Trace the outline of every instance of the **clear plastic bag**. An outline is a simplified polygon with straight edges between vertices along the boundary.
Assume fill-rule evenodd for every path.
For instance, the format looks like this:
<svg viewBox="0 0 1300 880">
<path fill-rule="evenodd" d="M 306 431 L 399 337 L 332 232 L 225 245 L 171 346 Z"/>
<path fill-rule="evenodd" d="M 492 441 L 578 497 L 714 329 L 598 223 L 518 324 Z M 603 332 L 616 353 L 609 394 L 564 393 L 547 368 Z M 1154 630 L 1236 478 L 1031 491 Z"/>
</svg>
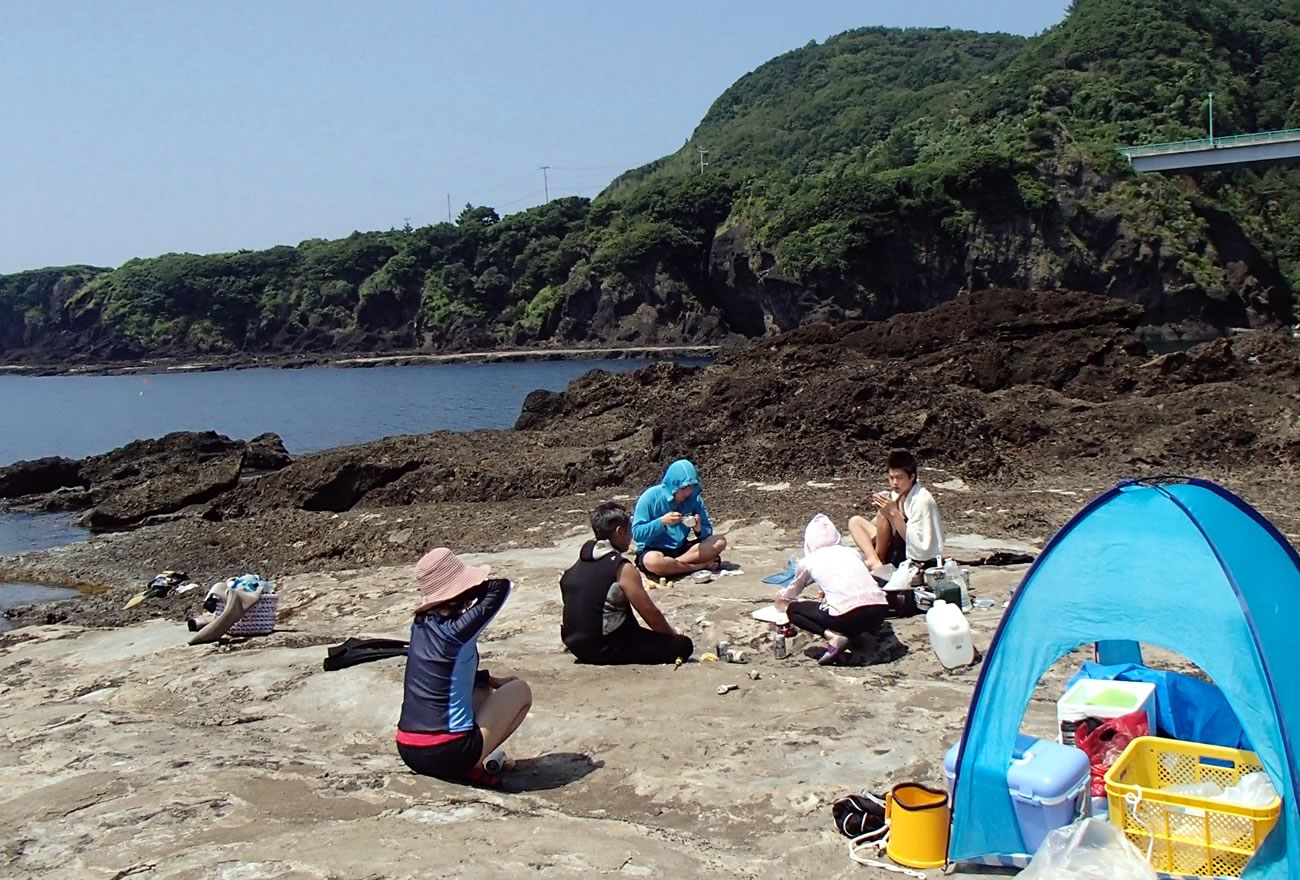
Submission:
<svg viewBox="0 0 1300 880">
<path fill-rule="evenodd" d="M 915 563 L 910 560 L 906 560 L 898 566 L 889 578 L 884 588 L 885 591 L 899 591 L 912 589 L 912 584 L 918 569 Z"/>
<path fill-rule="evenodd" d="M 1129 842 L 1122 831 L 1105 819 L 1086 818 L 1067 827 L 1050 831 L 1029 865 L 1019 876 L 1019 880 L 1157 880 L 1157 874 L 1142 853 Z"/>
<path fill-rule="evenodd" d="M 1277 798 L 1277 794 L 1268 775 L 1262 772 L 1254 772 L 1242 776 L 1238 782 L 1216 797 L 1223 802 L 1255 809 L 1263 809 L 1271 806 Z"/>
</svg>

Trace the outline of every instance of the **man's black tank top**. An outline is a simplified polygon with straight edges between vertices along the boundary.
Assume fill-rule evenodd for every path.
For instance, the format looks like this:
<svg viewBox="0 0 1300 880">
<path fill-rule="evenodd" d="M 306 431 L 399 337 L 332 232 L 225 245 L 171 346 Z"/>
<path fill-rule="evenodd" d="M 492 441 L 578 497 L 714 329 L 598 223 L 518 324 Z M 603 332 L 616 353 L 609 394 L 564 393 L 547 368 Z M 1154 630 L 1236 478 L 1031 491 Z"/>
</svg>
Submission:
<svg viewBox="0 0 1300 880">
<path fill-rule="evenodd" d="M 602 638 L 626 622 L 630 613 L 629 604 L 618 583 L 621 567 L 629 561 L 606 542 L 593 540 L 584 544 L 580 552 L 579 560 L 562 575 L 560 582 L 563 604 L 561 636 L 567 648 L 599 643 Z"/>
</svg>

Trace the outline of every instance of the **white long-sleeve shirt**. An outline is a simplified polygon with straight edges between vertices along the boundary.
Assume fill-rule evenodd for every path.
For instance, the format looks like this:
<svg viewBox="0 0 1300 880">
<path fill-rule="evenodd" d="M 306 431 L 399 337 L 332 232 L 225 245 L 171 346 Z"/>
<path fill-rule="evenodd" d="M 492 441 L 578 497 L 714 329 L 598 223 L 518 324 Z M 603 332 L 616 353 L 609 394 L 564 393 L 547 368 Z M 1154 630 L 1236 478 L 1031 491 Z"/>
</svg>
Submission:
<svg viewBox="0 0 1300 880">
<path fill-rule="evenodd" d="M 863 606 L 887 604 L 887 597 L 870 573 L 861 557 L 854 549 L 841 545 L 833 545 L 816 550 L 797 561 L 795 579 L 779 593 L 781 599 L 790 600 L 796 599 L 809 583 L 816 582 L 825 594 L 824 603 L 836 617 Z"/>
<path fill-rule="evenodd" d="M 936 558 L 943 553 L 944 540 L 941 520 L 938 507 L 931 493 L 917 481 L 900 503 L 906 523 L 905 538 L 907 559 L 923 562 Z M 890 493 L 895 500 L 899 500 L 898 493 Z"/>
</svg>

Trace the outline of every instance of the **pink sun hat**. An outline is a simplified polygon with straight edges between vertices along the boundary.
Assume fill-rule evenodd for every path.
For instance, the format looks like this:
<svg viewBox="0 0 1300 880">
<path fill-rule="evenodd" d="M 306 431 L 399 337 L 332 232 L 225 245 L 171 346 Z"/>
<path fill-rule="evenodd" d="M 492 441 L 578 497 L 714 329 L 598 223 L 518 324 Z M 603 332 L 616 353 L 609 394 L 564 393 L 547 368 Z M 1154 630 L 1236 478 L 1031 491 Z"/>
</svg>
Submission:
<svg viewBox="0 0 1300 880">
<path fill-rule="evenodd" d="M 416 613 L 424 611 L 435 605 L 451 600 L 484 582 L 490 576 L 491 570 L 489 566 L 467 566 L 449 549 L 440 547 L 428 552 L 416 565 L 416 577 L 421 593 L 421 604 Z"/>
</svg>

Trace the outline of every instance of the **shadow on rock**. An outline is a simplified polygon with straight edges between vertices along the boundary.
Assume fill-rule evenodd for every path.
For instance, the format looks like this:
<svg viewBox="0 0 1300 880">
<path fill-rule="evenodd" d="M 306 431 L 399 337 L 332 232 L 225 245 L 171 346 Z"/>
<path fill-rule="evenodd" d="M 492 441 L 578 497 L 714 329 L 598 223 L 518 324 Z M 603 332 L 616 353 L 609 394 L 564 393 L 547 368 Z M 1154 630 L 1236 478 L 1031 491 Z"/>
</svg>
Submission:
<svg viewBox="0 0 1300 880">
<path fill-rule="evenodd" d="M 502 789 L 507 792 L 522 793 L 554 790 L 579 781 L 604 766 L 604 761 L 594 761 L 590 756 L 571 752 L 559 752 L 515 761 L 512 769 L 502 779 Z"/>
<path fill-rule="evenodd" d="M 882 665 L 897 661 L 909 653 L 911 649 L 899 640 L 890 622 L 884 621 L 875 637 L 865 636 L 851 644 L 849 650 L 836 661 L 835 666 L 846 667 L 860 667 Z M 819 660 L 826 650 L 825 645 L 819 644 L 808 647 L 803 653 L 811 659 Z"/>
</svg>

